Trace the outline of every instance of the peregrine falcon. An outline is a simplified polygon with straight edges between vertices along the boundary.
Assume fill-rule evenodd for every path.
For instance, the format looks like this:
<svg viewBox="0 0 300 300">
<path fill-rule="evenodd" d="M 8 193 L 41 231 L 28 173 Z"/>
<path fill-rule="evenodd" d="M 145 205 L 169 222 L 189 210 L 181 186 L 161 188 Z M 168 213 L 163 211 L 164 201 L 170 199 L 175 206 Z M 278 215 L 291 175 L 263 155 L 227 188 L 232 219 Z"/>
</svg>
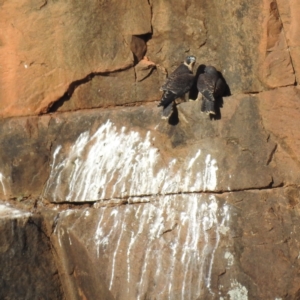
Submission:
<svg viewBox="0 0 300 300">
<path fill-rule="evenodd" d="M 171 114 L 173 109 L 173 105 L 176 105 L 175 100 L 185 95 L 189 91 L 193 84 L 195 76 L 193 74 L 193 67 L 196 61 L 196 56 L 187 56 L 184 63 L 180 64 L 174 72 L 168 77 L 166 83 L 160 88 L 164 92 L 160 102 L 157 107 L 163 106 L 162 118 L 168 118 Z"/>
<path fill-rule="evenodd" d="M 201 112 L 205 112 L 208 114 L 216 114 L 215 105 L 216 98 L 221 97 L 223 93 L 225 85 L 223 81 L 215 67 L 211 66 L 206 66 L 203 73 L 199 76 L 197 83 L 198 95 L 196 100 L 200 100 L 201 96 L 202 98 Z"/>
</svg>

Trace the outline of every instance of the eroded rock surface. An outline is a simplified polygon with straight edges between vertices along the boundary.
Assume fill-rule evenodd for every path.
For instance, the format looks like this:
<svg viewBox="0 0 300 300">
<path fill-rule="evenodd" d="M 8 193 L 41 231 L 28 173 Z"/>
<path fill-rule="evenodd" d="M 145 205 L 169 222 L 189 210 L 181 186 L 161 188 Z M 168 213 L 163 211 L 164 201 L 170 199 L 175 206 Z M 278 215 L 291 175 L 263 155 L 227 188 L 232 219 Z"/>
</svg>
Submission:
<svg viewBox="0 0 300 300">
<path fill-rule="evenodd" d="M 161 0 L 125 1 L 120 4 L 94 1 L 87 5 L 71 0 L 61 4 L 54 1 L 41 1 L 33 4 L 30 0 L 2 2 L 0 15 L 2 32 L 0 36 L 0 79 L 1 85 L 0 102 L 1 116 L 5 117 L 46 113 L 50 111 L 67 111 L 87 108 L 104 107 L 139 102 L 159 100 L 158 89 L 162 83 L 160 71 L 166 69 L 169 73 L 189 54 L 195 55 L 198 60 L 196 68 L 202 64 L 213 64 L 224 74 L 232 93 L 253 92 L 294 84 L 299 70 L 297 11 L 298 7 L 293 1 L 253 1 L 241 0 L 233 2 L 214 0 L 179 2 L 175 5 Z M 139 81 L 136 66 L 142 59 L 149 59 L 154 66 L 152 71 L 144 81 Z"/>
<path fill-rule="evenodd" d="M 0 291 L 1 299 L 64 299 L 63 292 L 59 278 L 58 271 L 52 254 L 51 253 L 49 239 L 41 229 L 42 225 L 42 218 L 25 210 L 15 208 L 1 201 L 0 206 L 0 227 L 1 231 L 0 244 L 0 264 L 1 268 Z"/>
<path fill-rule="evenodd" d="M 271 0 L 256 1 L 194 0 L 172 3 L 160 0 L 140 1 L 90 1 L 88 5 L 75 0 L 34 2 L 25 1 L 0 1 L 0 117 L 0 200 L 0 223 L 2 230 L 0 241 L 1 299 L 214 299 L 222 300 L 275 299 L 300 299 L 299 271 L 299 163 L 300 130 L 297 121 L 300 117 L 299 70 L 299 46 L 298 5 L 295 1 Z M 213 118 L 200 113 L 201 102 L 189 102 L 178 105 L 170 120 L 161 120 L 161 109 L 156 107 L 161 95 L 159 89 L 166 77 L 189 53 L 197 56 L 196 75 L 203 70 L 203 64 L 211 64 L 221 71 L 229 87 L 226 96 L 218 101 L 217 115 Z M 195 99 L 197 91 L 193 89 L 188 97 Z"/>
<path fill-rule="evenodd" d="M 91 208 L 61 213 L 53 239 L 64 245 L 66 251 L 64 259 L 79 272 L 82 263 L 81 248 L 88 252 L 85 255 L 92 272 L 86 276 L 97 285 L 105 285 L 111 292 L 115 299 L 139 299 L 143 297 L 151 299 L 220 299 L 271 299 L 280 298 L 287 294 L 292 297 L 298 292 L 299 244 L 299 211 L 296 207 L 300 191 L 296 188 L 281 189 L 274 190 L 228 193 L 220 195 L 209 194 L 198 194 L 135 198 L 131 204 L 114 207 Z M 80 286 L 86 292 L 91 291 L 85 283 L 81 283 L 77 275 L 70 275 L 68 279 Z M 94 270 L 98 272 L 97 278 L 93 278 Z M 279 278 L 275 288 L 272 282 Z"/>
</svg>

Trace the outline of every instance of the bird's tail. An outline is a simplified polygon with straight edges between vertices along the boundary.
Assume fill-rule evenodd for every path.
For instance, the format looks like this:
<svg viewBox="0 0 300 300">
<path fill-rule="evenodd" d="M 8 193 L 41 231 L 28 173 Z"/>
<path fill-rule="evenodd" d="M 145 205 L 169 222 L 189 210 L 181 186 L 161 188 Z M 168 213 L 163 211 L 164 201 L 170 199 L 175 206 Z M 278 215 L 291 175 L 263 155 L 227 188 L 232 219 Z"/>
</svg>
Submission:
<svg viewBox="0 0 300 300">
<path fill-rule="evenodd" d="M 208 114 L 214 114 L 214 115 L 216 114 L 215 107 L 215 102 L 209 100 L 204 97 L 203 96 L 201 108 L 201 112 L 204 112 Z"/>
<path fill-rule="evenodd" d="M 171 102 L 168 106 L 164 106 L 162 113 L 162 119 L 168 119 L 171 115 L 172 114 L 175 103 L 173 102 Z"/>
<path fill-rule="evenodd" d="M 163 106 L 165 108 L 176 99 L 176 95 L 169 91 L 165 91 L 159 104 L 158 103 L 158 107 Z"/>
</svg>

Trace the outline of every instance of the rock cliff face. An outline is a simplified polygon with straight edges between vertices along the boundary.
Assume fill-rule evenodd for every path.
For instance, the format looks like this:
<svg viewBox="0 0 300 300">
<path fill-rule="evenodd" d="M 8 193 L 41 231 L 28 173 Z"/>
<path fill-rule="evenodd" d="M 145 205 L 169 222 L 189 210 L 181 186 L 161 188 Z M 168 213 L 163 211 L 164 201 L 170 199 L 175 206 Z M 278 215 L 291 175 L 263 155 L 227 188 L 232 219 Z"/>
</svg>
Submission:
<svg viewBox="0 0 300 300">
<path fill-rule="evenodd" d="M 0 127 L 0 184 L 1 268 L 0 299 L 142 299 L 299 299 L 300 217 L 299 199 L 300 167 L 300 91 L 298 85 L 300 70 L 299 5 L 293 0 L 241 0 L 137 1 L 48 1 L 0 1 Z M 168 75 L 188 54 L 196 55 L 198 74 L 202 64 L 214 65 L 223 75 L 232 93 L 224 98 L 216 119 L 200 113 L 200 102 L 181 103 L 170 120 L 162 120 L 157 105 L 160 96 L 159 87 Z M 190 97 L 196 99 L 195 90 L 191 90 Z"/>
</svg>

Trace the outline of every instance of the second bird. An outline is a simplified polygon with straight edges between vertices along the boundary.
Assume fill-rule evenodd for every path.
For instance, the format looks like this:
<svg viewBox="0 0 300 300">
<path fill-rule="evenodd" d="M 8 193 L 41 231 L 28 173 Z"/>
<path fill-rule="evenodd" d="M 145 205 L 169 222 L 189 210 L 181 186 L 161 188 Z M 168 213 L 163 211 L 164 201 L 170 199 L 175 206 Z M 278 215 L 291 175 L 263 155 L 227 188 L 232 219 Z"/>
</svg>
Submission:
<svg viewBox="0 0 300 300">
<path fill-rule="evenodd" d="M 200 100 L 201 96 L 202 98 L 201 112 L 205 112 L 208 114 L 216 114 L 215 104 L 216 98 L 221 97 L 223 93 L 224 89 L 224 83 L 218 72 L 215 67 L 211 66 L 205 66 L 204 73 L 200 75 L 197 81 L 198 96 L 196 100 Z"/>
<path fill-rule="evenodd" d="M 196 60 L 196 56 L 187 56 L 184 62 L 168 77 L 166 83 L 160 88 L 164 93 L 160 102 L 157 106 L 163 106 L 162 118 L 168 118 L 171 114 L 173 110 L 173 105 L 175 105 L 175 99 L 182 97 L 190 90 L 192 86 L 194 81 L 193 68 Z"/>
</svg>

